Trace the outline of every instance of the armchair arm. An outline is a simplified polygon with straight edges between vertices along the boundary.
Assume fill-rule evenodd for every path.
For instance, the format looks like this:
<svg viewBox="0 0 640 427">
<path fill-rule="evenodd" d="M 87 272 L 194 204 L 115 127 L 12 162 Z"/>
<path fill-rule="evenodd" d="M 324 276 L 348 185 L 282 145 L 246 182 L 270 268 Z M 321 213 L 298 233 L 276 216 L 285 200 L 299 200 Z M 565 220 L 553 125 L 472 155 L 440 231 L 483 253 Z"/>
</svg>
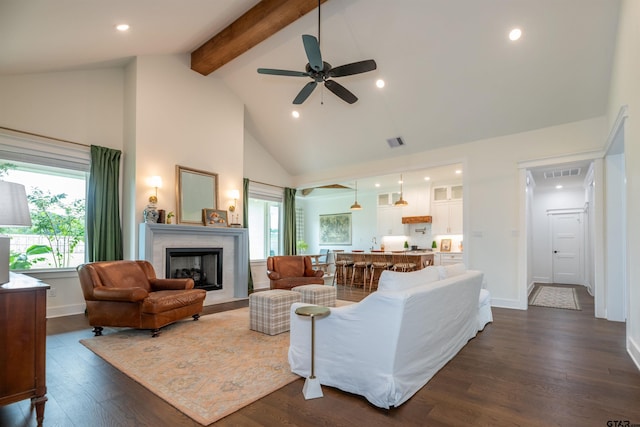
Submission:
<svg viewBox="0 0 640 427">
<path fill-rule="evenodd" d="M 324 275 L 324 271 L 321 270 L 307 269 L 305 272 L 304 276 L 307 277 L 323 277 Z"/>
<path fill-rule="evenodd" d="M 93 288 L 93 295 L 95 300 L 104 301 L 114 301 L 135 302 L 143 300 L 148 296 L 148 292 L 144 289 L 139 287 L 129 288 L 114 288 L 101 286 Z"/>
<path fill-rule="evenodd" d="M 272 280 L 279 280 L 282 278 L 280 274 L 281 273 L 279 273 L 275 271 L 267 271 L 268 277 Z"/>
<path fill-rule="evenodd" d="M 168 290 L 178 290 L 193 289 L 195 285 L 193 279 L 189 278 L 162 279 L 154 278 L 149 280 L 150 285 L 153 291 Z"/>
</svg>

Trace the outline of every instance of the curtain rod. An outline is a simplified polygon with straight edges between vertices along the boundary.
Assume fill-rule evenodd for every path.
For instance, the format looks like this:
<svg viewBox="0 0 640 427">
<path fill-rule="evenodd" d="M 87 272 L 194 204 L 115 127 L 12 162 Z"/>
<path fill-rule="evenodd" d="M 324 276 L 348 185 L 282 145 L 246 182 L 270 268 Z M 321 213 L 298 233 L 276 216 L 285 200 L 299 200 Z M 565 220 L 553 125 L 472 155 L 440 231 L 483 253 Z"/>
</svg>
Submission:
<svg viewBox="0 0 640 427">
<path fill-rule="evenodd" d="M 249 179 L 249 181 L 255 183 L 259 184 L 273 187 L 283 189 L 287 187 L 284 187 L 272 184 L 261 182 L 260 181 L 256 181 Z"/>
<path fill-rule="evenodd" d="M 6 130 L 12 132 L 20 133 L 20 134 L 38 137 L 56 141 L 61 142 L 72 144 L 85 147 L 91 147 L 90 145 L 62 139 L 39 134 L 20 130 L 4 127 L 0 126 L 0 130 Z"/>
</svg>

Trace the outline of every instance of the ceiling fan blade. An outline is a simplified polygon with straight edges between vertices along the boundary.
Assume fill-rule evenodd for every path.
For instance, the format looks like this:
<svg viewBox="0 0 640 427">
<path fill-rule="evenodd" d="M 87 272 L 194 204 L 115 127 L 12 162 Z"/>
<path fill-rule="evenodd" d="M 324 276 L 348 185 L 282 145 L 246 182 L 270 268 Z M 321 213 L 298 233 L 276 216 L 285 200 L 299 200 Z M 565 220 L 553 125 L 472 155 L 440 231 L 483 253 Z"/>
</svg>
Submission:
<svg viewBox="0 0 640 427">
<path fill-rule="evenodd" d="M 306 54 L 310 65 L 313 70 L 317 71 L 321 71 L 324 65 L 321 54 L 320 49 L 319 43 L 316 37 L 311 35 L 302 35 L 303 42 Z"/>
<path fill-rule="evenodd" d="M 317 84 L 317 82 L 313 81 L 306 84 L 296 97 L 293 102 L 293 104 L 297 104 L 295 105 L 301 104 L 306 100 L 313 91 L 315 88 Z"/>
<path fill-rule="evenodd" d="M 285 70 L 273 69 L 263 68 L 259 68 L 258 67 L 257 72 L 261 74 L 276 75 L 283 76 L 306 77 L 310 76 L 309 75 L 309 74 L 305 72 Z"/>
<path fill-rule="evenodd" d="M 355 103 L 358 99 L 357 97 L 343 86 L 336 82 L 332 80 L 326 80 L 325 83 L 325 87 L 346 102 L 350 104 Z"/>
<path fill-rule="evenodd" d="M 372 71 L 376 69 L 377 65 L 375 61 L 371 59 L 348 64 L 336 67 L 328 71 L 328 77 L 339 77 L 357 74 Z"/>
</svg>

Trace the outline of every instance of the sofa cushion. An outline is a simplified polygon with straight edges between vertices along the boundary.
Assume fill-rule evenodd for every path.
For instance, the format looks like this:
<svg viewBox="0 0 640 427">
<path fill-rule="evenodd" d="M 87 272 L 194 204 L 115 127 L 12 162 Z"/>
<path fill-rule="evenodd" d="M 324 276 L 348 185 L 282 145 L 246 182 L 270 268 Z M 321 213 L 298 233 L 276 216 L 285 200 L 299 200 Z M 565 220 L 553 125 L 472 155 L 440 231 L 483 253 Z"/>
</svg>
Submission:
<svg viewBox="0 0 640 427">
<path fill-rule="evenodd" d="M 437 266 L 438 271 L 440 280 L 448 278 L 457 276 L 466 273 L 466 267 L 463 263 L 454 264 L 443 266 Z"/>
<path fill-rule="evenodd" d="M 431 266 L 423 269 L 411 272 L 399 272 L 386 270 L 381 273 L 378 283 L 378 291 L 401 291 L 425 284 L 431 283 L 439 280 L 439 273 L 437 267 Z"/>
</svg>

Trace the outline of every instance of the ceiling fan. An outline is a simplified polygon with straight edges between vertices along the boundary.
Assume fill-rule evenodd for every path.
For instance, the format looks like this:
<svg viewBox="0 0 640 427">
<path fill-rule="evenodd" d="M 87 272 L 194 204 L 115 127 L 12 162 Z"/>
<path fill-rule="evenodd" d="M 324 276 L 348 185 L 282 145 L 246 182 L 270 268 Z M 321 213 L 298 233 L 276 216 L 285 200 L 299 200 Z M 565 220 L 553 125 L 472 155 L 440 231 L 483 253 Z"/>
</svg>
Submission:
<svg viewBox="0 0 640 427">
<path fill-rule="evenodd" d="M 340 84 L 330 78 L 341 77 L 363 73 L 375 70 L 377 66 L 373 59 L 351 63 L 333 68 L 329 63 L 323 61 L 320 49 L 320 0 L 318 1 L 318 38 L 312 35 L 302 35 L 303 44 L 308 61 L 304 71 L 295 71 L 265 68 L 258 68 L 258 73 L 263 74 L 296 77 L 308 77 L 313 80 L 306 84 L 294 99 L 293 104 L 302 104 L 310 95 L 316 87 L 318 83 L 324 83 L 325 87 L 344 101 L 350 104 L 355 103 L 358 99 L 355 95 Z"/>
</svg>

